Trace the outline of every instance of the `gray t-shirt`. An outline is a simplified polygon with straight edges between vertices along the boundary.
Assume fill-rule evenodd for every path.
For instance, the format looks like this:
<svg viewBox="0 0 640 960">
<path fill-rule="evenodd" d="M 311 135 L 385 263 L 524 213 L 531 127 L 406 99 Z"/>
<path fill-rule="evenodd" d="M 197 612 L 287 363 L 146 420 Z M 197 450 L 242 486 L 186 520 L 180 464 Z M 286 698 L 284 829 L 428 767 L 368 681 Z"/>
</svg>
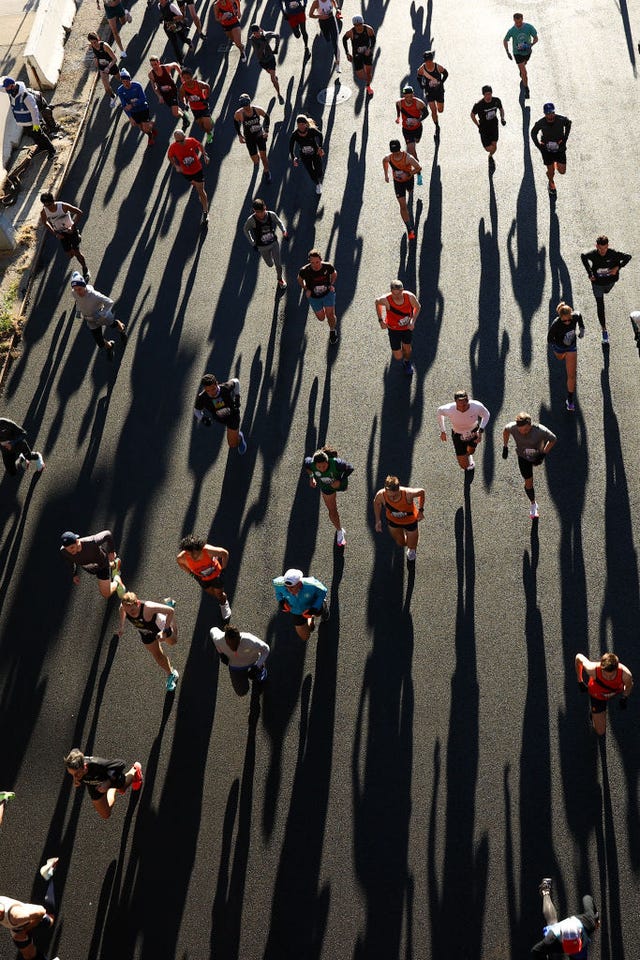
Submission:
<svg viewBox="0 0 640 960">
<path fill-rule="evenodd" d="M 542 424 L 531 424 L 531 430 L 525 435 L 521 434 L 518 429 L 515 421 L 507 424 L 505 429 L 509 431 L 515 442 L 517 454 L 520 458 L 533 462 L 537 460 L 547 442 L 551 441 L 555 442 L 557 438 L 555 434 Z"/>
</svg>

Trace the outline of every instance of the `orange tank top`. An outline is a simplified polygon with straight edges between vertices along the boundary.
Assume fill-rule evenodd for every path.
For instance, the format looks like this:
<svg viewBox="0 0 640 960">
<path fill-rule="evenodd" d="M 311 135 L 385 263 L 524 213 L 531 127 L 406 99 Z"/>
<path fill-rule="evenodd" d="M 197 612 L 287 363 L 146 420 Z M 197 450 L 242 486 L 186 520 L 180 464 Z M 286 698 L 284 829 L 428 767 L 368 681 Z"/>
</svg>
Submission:
<svg viewBox="0 0 640 960">
<path fill-rule="evenodd" d="M 190 553 L 185 553 L 185 561 L 191 572 L 199 579 L 205 581 L 216 579 L 220 574 L 221 570 L 221 566 L 218 560 L 209 556 L 210 555 L 204 549 L 201 556 L 195 560 Z"/>
<path fill-rule="evenodd" d="M 418 513 L 418 509 L 414 500 L 407 497 L 405 489 L 401 487 L 399 491 L 401 495 L 399 499 L 393 502 L 388 500 L 386 490 L 384 494 L 385 508 L 387 520 L 397 525 L 408 525 L 417 521 Z"/>
<path fill-rule="evenodd" d="M 407 158 L 406 152 L 402 152 L 401 159 L 396 161 L 395 162 L 391 156 L 389 158 L 389 162 L 393 172 L 393 179 L 400 182 L 408 181 L 413 175 L 413 168 Z"/>
<path fill-rule="evenodd" d="M 407 103 L 404 99 L 400 101 L 400 108 L 402 120 L 402 128 L 408 130 L 415 130 L 421 125 L 422 109 L 415 98 L 411 103 Z"/>
<path fill-rule="evenodd" d="M 401 330 L 407 327 L 411 323 L 413 312 L 413 308 L 409 297 L 407 293 L 403 293 L 403 300 L 401 304 L 397 304 L 390 294 L 386 300 L 386 324 L 389 329 L 396 330 Z"/>
</svg>

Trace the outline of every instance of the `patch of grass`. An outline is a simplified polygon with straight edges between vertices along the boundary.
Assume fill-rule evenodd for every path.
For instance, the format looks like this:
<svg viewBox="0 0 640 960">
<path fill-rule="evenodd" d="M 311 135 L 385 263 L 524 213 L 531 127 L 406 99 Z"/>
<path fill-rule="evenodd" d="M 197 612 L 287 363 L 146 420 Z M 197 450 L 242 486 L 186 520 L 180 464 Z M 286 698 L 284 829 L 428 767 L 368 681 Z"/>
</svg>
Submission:
<svg viewBox="0 0 640 960">
<path fill-rule="evenodd" d="M 16 324 L 18 319 L 16 308 L 19 286 L 19 280 L 17 279 L 11 283 L 6 292 L 2 297 L 0 303 L 0 338 L 9 338 L 16 328 Z"/>
</svg>

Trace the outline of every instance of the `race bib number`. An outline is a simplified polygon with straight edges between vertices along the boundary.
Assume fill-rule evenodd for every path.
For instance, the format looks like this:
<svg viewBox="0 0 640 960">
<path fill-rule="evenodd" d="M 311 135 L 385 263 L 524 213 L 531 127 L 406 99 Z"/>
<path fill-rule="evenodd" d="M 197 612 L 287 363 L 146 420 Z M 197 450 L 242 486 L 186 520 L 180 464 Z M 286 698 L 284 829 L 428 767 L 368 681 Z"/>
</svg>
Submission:
<svg viewBox="0 0 640 960">
<path fill-rule="evenodd" d="M 303 146 L 301 152 L 305 155 L 310 155 L 314 154 L 315 151 L 313 146 Z"/>
<path fill-rule="evenodd" d="M 496 118 L 497 112 L 494 108 L 485 112 L 485 116 L 486 120 L 492 120 Z"/>
<path fill-rule="evenodd" d="M 316 297 L 320 297 L 324 295 L 328 291 L 328 287 L 325 285 L 317 285 L 313 287 L 313 295 Z"/>
<path fill-rule="evenodd" d="M 393 170 L 393 176 L 394 180 L 402 182 L 409 179 L 410 175 L 403 171 L 399 170 Z"/>
<path fill-rule="evenodd" d="M 403 317 L 396 322 L 398 322 L 398 326 L 403 327 L 407 326 L 409 325 L 411 321 L 411 317 L 409 316 L 405 316 Z"/>
<path fill-rule="evenodd" d="M 611 274 L 608 268 L 599 268 L 596 272 L 598 277 L 607 277 Z"/>
<path fill-rule="evenodd" d="M 475 440 L 475 433 L 472 431 L 467 431 L 461 434 L 461 438 L 466 441 Z"/>
<path fill-rule="evenodd" d="M 233 19 L 234 15 L 232 12 L 225 11 L 222 15 L 222 19 L 224 20 L 228 20 Z"/>
<path fill-rule="evenodd" d="M 411 117 L 407 117 L 405 120 L 405 126 L 408 128 L 413 128 L 418 126 L 420 122 L 418 119 Z"/>
<path fill-rule="evenodd" d="M 183 162 L 183 165 L 187 167 L 193 164 L 194 162 L 194 158 L 192 157 L 185 157 L 182 162 Z"/>
<path fill-rule="evenodd" d="M 172 90 L 172 86 L 166 85 L 161 85 L 159 89 L 163 92 L 169 92 Z"/>
<path fill-rule="evenodd" d="M 392 516 L 395 519 L 401 519 L 405 518 L 410 515 L 403 511 L 397 511 L 391 510 L 390 512 Z"/>
<path fill-rule="evenodd" d="M 216 570 L 216 566 L 210 566 L 203 569 L 199 572 L 200 577 L 205 578 L 211 576 Z"/>
<path fill-rule="evenodd" d="M 355 51 L 359 54 L 366 54 L 367 50 L 368 50 L 368 46 L 358 46 Z"/>
<path fill-rule="evenodd" d="M 271 243 L 275 240 L 275 236 L 273 232 L 269 231 L 264 233 L 263 233 L 261 238 L 261 242 L 266 245 Z"/>
<path fill-rule="evenodd" d="M 546 146 L 545 144 L 546 148 L 549 152 L 557 152 L 559 149 L 559 145 L 557 142 L 553 141 L 547 141 Z"/>
<path fill-rule="evenodd" d="M 440 82 L 439 80 L 435 79 L 430 79 L 429 82 L 429 86 L 431 87 L 435 87 L 439 86 Z"/>
<path fill-rule="evenodd" d="M 570 330 L 563 336 L 563 343 L 567 346 L 571 346 L 575 341 L 576 335 L 574 330 Z"/>
<path fill-rule="evenodd" d="M 517 50 L 521 53 L 527 53 L 530 49 L 530 44 L 525 41 L 521 41 L 517 43 Z"/>
</svg>

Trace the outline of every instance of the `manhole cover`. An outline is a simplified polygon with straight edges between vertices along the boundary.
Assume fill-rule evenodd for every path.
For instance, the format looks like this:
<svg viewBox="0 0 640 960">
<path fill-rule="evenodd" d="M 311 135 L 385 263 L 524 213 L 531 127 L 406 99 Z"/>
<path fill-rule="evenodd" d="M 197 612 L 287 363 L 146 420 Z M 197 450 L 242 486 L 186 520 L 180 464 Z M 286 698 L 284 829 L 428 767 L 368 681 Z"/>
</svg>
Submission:
<svg viewBox="0 0 640 960">
<path fill-rule="evenodd" d="M 348 100 L 352 94 L 352 88 L 339 83 L 337 83 L 330 87 L 322 90 L 318 93 L 317 98 L 318 102 L 322 104 L 342 103 Z"/>
</svg>

